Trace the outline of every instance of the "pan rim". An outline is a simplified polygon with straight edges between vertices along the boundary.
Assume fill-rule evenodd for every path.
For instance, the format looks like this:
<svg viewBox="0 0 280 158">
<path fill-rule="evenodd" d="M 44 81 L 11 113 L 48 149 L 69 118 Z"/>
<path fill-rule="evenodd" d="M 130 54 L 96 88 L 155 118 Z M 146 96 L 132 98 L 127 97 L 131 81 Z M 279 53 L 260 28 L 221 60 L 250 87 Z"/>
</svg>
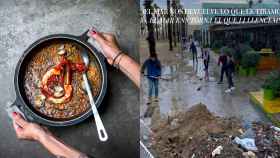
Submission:
<svg viewBox="0 0 280 158">
<path fill-rule="evenodd" d="M 56 39 L 62 39 L 71 40 L 76 42 L 80 45 L 89 49 L 91 54 L 93 54 L 98 62 L 99 65 L 101 70 L 102 80 L 101 88 L 98 96 L 96 99 L 96 104 L 97 108 L 99 108 L 105 96 L 105 95 L 107 88 L 107 71 L 106 66 L 104 62 L 101 58 L 98 51 L 91 45 L 80 39 L 79 38 L 79 37 L 67 34 L 55 34 L 47 36 L 46 36 L 38 40 L 33 43 L 26 49 L 18 62 L 16 69 L 15 78 L 14 83 L 15 81 L 15 85 L 17 97 L 20 101 L 20 104 L 23 104 L 24 108 L 28 110 L 31 114 L 33 118 L 36 118 L 36 122 L 37 121 L 43 124 L 54 126 L 68 126 L 80 123 L 81 122 L 87 118 L 92 115 L 92 111 L 91 108 L 90 108 L 78 117 L 72 119 L 66 120 L 60 121 L 62 120 L 51 120 L 43 117 L 39 115 L 31 109 L 24 99 L 21 93 L 20 87 L 19 78 L 21 72 L 20 71 L 24 60 L 29 53 L 39 45 L 45 42 Z M 32 106 L 30 103 L 29 104 Z"/>
</svg>

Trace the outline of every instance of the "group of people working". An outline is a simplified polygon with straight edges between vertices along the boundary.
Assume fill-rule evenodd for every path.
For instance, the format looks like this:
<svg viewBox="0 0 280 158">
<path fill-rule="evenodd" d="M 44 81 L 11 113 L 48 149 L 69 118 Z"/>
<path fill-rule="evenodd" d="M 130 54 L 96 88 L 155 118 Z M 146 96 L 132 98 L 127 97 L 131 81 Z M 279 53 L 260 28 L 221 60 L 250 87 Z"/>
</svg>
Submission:
<svg viewBox="0 0 280 158">
<path fill-rule="evenodd" d="M 158 102 L 159 80 L 161 77 L 161 64 L 157 56 L 156 52 L 151 52 L 149 57 L 144 63 L 141 69 L 141 71 L 144 75 L 144 71 L 147 69 L 145 76 L 146 76 L 148 80 L 149 90 L 148 94 L 149 98 L 147 104 L 149 104 L 153 101 L 154 101 Z M 225 93 L 229 93 L 233 91 L 235 89 L 233 81 L 233 75 L 235 68 L 234 60 L 231 54 L 227 54 L 221 50 L 220 55 L 218 61 L 218 66 L 222 67 L 221 68 L 220 77 L 218 84 L 222 84 L 223 82 L 224 75 L 226 75 L 228 83 L 228 89 L 225 90 Z M 209 73 L 210 53 L 210 49 L 208 48 L 201 48 L 201 56 L 205 74 L 204 77 L 205 81 L 209 81 Z M 192 41 L 189 48 L 192 54 L 193 65 L 194 69 L 198 64 L 198 55 L 197 46 L 198 44 L 196 42 Z"/>
<path fill-rule="evenodd" d="M 231 54 L 227 54 L 221 50 L 220 55 L 218 61 L 218 66 L 221 66 L 220 80 L 219 80 L 218 84 L 222 84 L 223 82 L 224 73 L 226 75 L 228 83 L 228 89 L 225 90 L 226 93 L 229 93 L 235 89 L 233 81 L 233 75 L 235 68 L 234 60 Z M 209 71 L 208 71 L 210 59 L 210 49 L 208 48 L 201 48 L 201 57 L 203 62 L 205 74 L 205 80 L 208 81 L 209 81 Z M 193 64 L 193 65 L 198 64 L 197 46 L 193 40 L 190 45 L 190 51 L 192 52 Z"/>
</svg>

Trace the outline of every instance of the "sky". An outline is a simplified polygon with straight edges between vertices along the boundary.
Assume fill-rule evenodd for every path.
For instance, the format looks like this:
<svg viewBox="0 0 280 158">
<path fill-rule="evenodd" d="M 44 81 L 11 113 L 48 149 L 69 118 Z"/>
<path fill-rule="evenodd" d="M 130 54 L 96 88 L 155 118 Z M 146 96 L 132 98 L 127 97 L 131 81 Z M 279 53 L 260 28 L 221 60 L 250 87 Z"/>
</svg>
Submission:
<svg viewBox="0 0 280 158">
<path fill-rule="evenodd" d="M 181 4 L 185 7 L 183 8 L 201 8 L 201 4 L 204 2 L 215 2 L 232 3 L 248 3 L 247 0 L 181 0 Z M 167 0 L 153 0 L 155 4 L 156 3 L 160 8 L 166 8 L 167 2 Z M 264 3 L 278 3 L 278 0 L 263 0 Z M 141 1 L 140 5 L 141 3 L 141 7 L 142 9 L 143 5 L 144 0 L 139 0 Z M 257 0 L 253 0 L 256 2 L 257 2 Z"/>
</svg>

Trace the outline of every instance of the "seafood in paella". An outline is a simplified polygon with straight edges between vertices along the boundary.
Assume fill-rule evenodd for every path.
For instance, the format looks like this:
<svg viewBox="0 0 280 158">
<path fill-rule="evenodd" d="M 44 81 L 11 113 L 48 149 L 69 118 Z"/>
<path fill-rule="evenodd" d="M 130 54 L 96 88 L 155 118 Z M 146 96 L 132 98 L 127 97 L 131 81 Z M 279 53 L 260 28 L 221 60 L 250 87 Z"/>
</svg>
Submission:
<svg viewBox="0 0 280 158">
<path fill-rule="evenodd" d="M 100 93 L 102 78 L 101 71 L 96 58 L 90 53 L 90 63 L 88 67 L 85 66 L 80 55 L 81 48 L 77 44 L 70 42 L 57 42 L 57 41 L 44 46 L 37 50 L 39 52 L 34 56 L 33 56 L 27 67 L 24 79 L 24 89 L 30 102 L 38 112 L 49 117 L 59 119 L 69 119 L 81 115 L 90 108 L 88 97 L 84 88 L 82 77 L 82 73 L 86 72 L 88 76 L 89 81 L 92 86 L 92 92 L 95 97 Z"/>
</svg>

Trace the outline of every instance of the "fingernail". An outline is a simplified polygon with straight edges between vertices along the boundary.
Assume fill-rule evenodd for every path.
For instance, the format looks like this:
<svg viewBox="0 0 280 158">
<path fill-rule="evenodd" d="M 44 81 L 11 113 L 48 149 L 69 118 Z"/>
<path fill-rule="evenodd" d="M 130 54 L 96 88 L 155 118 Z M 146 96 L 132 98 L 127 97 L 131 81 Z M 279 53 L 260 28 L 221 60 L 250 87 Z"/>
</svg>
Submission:
<svg viewBox="0 0 280 158">
<path fill-rule="evenodd" d="M 13 112 L 12 115 L 15 116 L 18 114 L 15 112 Z"/>
<path fill-rule="evenodd" d="M 97 32 L 93 30 L 92 31 L 92 35 L 95 35 Z"/>
</svg>

